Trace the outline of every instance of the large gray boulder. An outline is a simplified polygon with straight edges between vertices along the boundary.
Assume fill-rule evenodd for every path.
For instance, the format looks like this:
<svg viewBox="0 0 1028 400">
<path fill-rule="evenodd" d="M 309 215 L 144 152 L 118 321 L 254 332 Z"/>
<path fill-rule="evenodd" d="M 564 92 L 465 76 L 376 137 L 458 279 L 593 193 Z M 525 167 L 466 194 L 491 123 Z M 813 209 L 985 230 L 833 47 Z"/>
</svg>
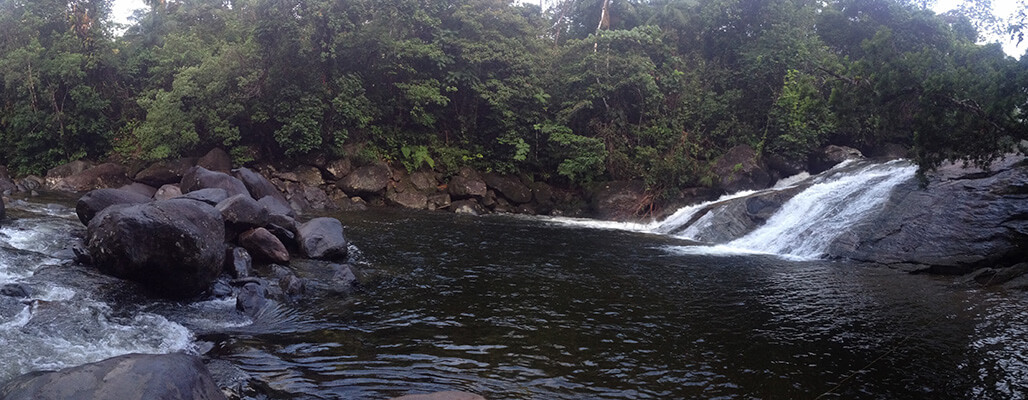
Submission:
<svg viewBox="0 0 1028 400">
<path fill-rule="evenodd" d="M 201 189 L 216 188 L 224 189 L 230 197 L 239 194 L 249 194 L 248 189 L 242 181 L 226 173 L 220 172 L 212 171 L 200 166 L 194 166 L 185 173 L 180 184 L 182 193 L 187 193 Z"/>
<path fill-rule="evenodd" d="M 117 205 L 109 207 L 95 216 L 88 225 L 85 243 L 94 263 L 100 270 L 114 276 L 139 282 L 160 296 L 172 298 L 187 298 L 201 293 L 220 274 L 226 251 L 224 240 L 225 228 L 221 213 L 215 208 L 204 203 L 186 199 L 173 199 L 133 205 Z"/>
<path fill-rule="evenodd" d="M 91 191 L 82 196 L 77 202 L 76 207 L 76 213 L 79 219 L 84 225 L 88 225 L 95 215 L 110 206 L 117 204 L 137 204 L 150 202 L 151 198 L 135 192 L 119 189 L 104 188 Z"/>
<path fill-rule="evenodd" d="M 312 259 L 335 260 L 343 260 L 347 257 L 348 249 L 348 244 L 344 236 L 343 227 L 340 221 L 334 218 L 320 217 L 311 220 L 299 226 L 297 236 L 301 251 L 307 257 Z"/>
<path fill-rule="evenodd" d="M 196 158 L 180 158 L 175 160 L 159 161 L 142 170 L 135 174 L 134 180 L 151 186 L 160 187 L 167 184 L 172 184 L 179 183 L 186 172 L 196 164 Z"/>
<path fill-rule="evenodd" d="M 350 196 L 373 194 L 379 194 L 383 192 L 391 180 L 391 172 L 389 166 L 383 163 L 379 163 L 362 167 L 357 169 L 336 183 L 336 186 Z"/>
<path fill-rule="evenodd" d="M 483 175 L 483 178 L 488 187 L 493 189 L 510 201 L 517 204 L 523 204 L 532 201 L 533 197 L 533 192 L 529 187 L 522 183 L 520 179 L 514 176 L 491 173 Z"/>
<path fill-rule="evenodd" d="M 117 399 L 122 400 L 219 400 L 225 398 L 201 360 L 197 357 L 180 353 L 162 355 L 140 354 L 128 354 L 93 363 L 52 372 L 34 372 L 13 379 L 0 388 L 0 398 L 11 400 L 48 399 L 77 400 Z"/>
<path fill-rule="evenodd" d="M 829 145 L 820 149 L 810 156 L 808 168 L 811 174 L 815 174 L 823 172 L 847 160 L 857 160 L 865 158 L 859 150 L 850 147 L 833 145 Z"/>
<path fill-rule="evenodd" d="M 274 184 L 262 175 L 247 168 L 242 167 L 234 171 L 235 176 L 241 180 L 253 199 L 261 199 L 268 197 L 287 207 L 289 203 L 285 197 Z"/>
<path fill-rule="evenodd" d="M 1017 158 L 996 164 L 992 171 L 971 170 L 952 165 L 941 168 L 923 189 L 914 178 L 895 189 L 886 203 L 876 214 L 857 225 L 834 241 L 827 252 L 832 256 L 891 264 L 908 263 L 931 266 L 932 272 L 947 273 L 966 273 L 980 266 L 1020 262 L 1028 252 L 1025 244 L 1028 237 L 1028 167 L 1014 165 Z"/>
<path fill-rule="evenodd" d="M 479 198 L 484 197 L 487 193 L 488 188 L 486 183 L 478 173 L 471 168 L 465 167 L 460 169 L 458 173 L 449 180 L 448 187 L 448 193 L 455 199 L 466 199 L 474 197 Z"/>
</svg>

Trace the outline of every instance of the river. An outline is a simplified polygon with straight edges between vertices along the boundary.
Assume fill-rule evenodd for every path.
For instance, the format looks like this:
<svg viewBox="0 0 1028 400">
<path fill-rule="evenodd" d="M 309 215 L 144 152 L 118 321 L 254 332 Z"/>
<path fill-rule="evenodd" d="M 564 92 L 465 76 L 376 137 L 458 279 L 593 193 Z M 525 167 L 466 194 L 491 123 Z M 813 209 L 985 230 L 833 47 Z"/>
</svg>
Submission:
<svg viewBox="0 0 1028 400">
<path fill-rule="evenodd" d="M 8 204 L 9 218 L 0 230 L 0 285 L 19 283 L 32 290 L 31 298 L 0 309 L 0 381 L 28 371 L 76 365 L 125 353 L 183 351 L 206 354 L 223 385 L 241 375 L 253 378 L 245 392 L 251 398 L 370 399 L 445 390 L 465 390 L 493 399 L 719 399 L 826 398 L 861 399 L 1014 399 L 1028 397 L 1028 296 L 1024 292 L 984 289 L 960 283 L 958 278 L 914 275 L 874 265 L 693 246 L 691 241 L 649 227 L 612 225 L 591 221 L 496 215 L 480 217 L 383 209 L 334 215 L 346 225 L 361 285 L 352 290 L 326 290 L 313 283 L 306 296 L 281 306 L 275 314 L 255 322 L 235 312 L 233 299 L 176 303 L 134 296 L 132 286 L 68 264 L 66 246 L 83 232 L 67 199 L 36 199 Z M 315 282 L 325 278 L 319 271 L 299 266 L 296 273 Z"/>
</svg>

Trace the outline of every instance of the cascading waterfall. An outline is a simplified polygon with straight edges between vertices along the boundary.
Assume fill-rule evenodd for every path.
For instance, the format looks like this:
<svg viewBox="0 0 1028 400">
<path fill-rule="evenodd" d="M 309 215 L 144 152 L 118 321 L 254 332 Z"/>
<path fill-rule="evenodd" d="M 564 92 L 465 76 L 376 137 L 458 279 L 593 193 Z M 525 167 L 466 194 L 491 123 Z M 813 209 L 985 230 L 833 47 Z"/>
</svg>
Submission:
<svg viewBox="0 0 1028 400">
<path fill-rule="evenodd" d="M 852 171 L 831 173 L 815 178 L 812 185 L 789 200 L 761 227 L 746 235 L 727 244 L 729 247 L 804 258 L 814 258 L 822 256 L 833 240 L 885 203 L 891 192 L 896 186 L 913 178 L 917 168 L 907 161 L 893 161 L 888 163 L 862 165 Z"/>
</svg>

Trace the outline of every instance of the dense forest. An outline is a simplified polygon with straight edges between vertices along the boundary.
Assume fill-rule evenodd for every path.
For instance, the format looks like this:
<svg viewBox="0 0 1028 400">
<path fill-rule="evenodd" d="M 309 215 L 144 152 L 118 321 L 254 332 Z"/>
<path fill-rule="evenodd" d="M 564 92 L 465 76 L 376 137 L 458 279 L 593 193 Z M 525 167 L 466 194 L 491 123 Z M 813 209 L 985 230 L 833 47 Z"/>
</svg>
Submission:
<svg viewBox="0 0 1028 400">
<path fill-rule="evenodd" d="M 1019 36 L 1025 20 L 1002 23 L 961 11 L 938 15 L 918 3 L 893 0 L 564 0 L 546 9 L 497 0 L 152 0 L 124 32 L 109 20 L 111 0 L 0 0 L 0 162 L 20 174 L 36 173 L 74 158 L 154 160 L 201 154 L 215 146 L 229 150 L 237 164 L 346 156 L 360 163 L 385 160 L 409 169 L 432 168 L 445 172 L 466 166 L 576 185 L 603 179 L 639 179 L 656 193 L 670 194 L 682 187 L 716 184 L 711 165 L 728 149 L 741 144 L 752 146 L 763 158 L 802 164 L 813 150 L 829 143 L 853 146 L 871 155 L 887 146 L 902 147 L 925 169 L 951 158 L 984 163 L 1028 139 L 1028 57 L 1008 58 L 998 44 L 976 45 L 986 28 Z"/>
</svg>

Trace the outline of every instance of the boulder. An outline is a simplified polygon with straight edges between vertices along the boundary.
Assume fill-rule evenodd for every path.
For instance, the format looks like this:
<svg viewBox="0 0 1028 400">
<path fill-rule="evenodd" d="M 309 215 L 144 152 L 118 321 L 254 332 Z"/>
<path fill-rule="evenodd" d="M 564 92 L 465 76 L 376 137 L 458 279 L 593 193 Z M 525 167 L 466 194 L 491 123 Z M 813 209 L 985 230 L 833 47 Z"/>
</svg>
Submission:
<svg viewBox="0 0 1028 400">
<path fill-rule="evenodd" d="M 209 188 L 207 189 L 202 189 L 193 191 L 179 196 L 179 198 L 197 201 L 200 202 L 215 206 L 230 197 L 226 190 L 219 188 Z"/>
<path fill-rule="evenodd" d="M 597 218 L 622 221 L 636 219 L 648 202 L 644 183 L 640 181 L 612 181 L 600 185 L 592 196 L 592 209 Z"/>
<path fill-rule="evenodd" d="M 513 176 L 490 173 L 483 176 L 483 178 L 488 187 L 493 189 L 507 199 L 516 204 L 522 204 L 530 202 L 533 198 L 533 192 L 529 187 L 522 183 L 520 179 Z"/>
<path fill-rule="evenodd" d="M 714 165 L 714 173 L 719 179 L 719 186 L 728 193 L 732 193 L 744 190 L 766 189 L 771 183 L 771 177 L 763 162 L 759 159 L 755 150 L 747 145 L 737 145 L 726 152 Z"/>
<path fill-rule="evenodd" d="M 127 177 L 125 168 L 120 165 L 112 163 L 105 163 L 87 169 L 80 172 L 58 180 L 51 187 L 57 190 L 63 191 L 82 192 L 100 188 L 118 187 L 130 184 L 131 180 Z"/>
<path fill-rule="evenodd" d="M 360 167 L 336 183 L 336 186 L 350 196 L 375 194 L 379 194 L 383 192 L 391 180 L 391 172 L 387 164 L 381 163 Z"/>
<path fill-rule="evenodd" d="M 296 216 L 296 211 L 286 202 L 274 196 L 266 196 L 259 199 L 257 203 L 267 210 L 269 214 L 288 216 L 292 218 Z"/>
<path fill-rule="evenodd" d="M 143 195 L 151 199 L 156 193 L 158 189 L 154 187 L 141 183 L 137 182 L 133 182 L 133 183 L 126 185 L 120 187 L 119 189 L 136 193 Z"/>
<path fill-rule="evenodd" d="M 410 174 L 410 181 L 413 187 L 417 190 L 426 193 L 432 193 L 438 190 L 439 182 L 434 172 L 422 171 L 418 171 Z"/>
<path fill-rule="evenodd" d="M 212 171 L 227 173 L 232 169 L 232 159 L 230 155 L 221 148 L 214 148 L 196 161 L 196 165 Z"/>
<path fill-rule="evenodd" d="M 817 174 L 825 171 L 847 160 L 852 160 L 863 159 L 864 157 L 858 149 L 843 146 L 829 145 L 812 154 L 808 167 L 810 174 Z"/>
<path fill-rule="evenodd" d="M 311 220 L 299 226 L 297 234 L 297 241 L 302 252 L 307 258 L 329 260 L 344 260 L 348 252 L 348 244 L 344 236 L 343 227 L 340 221 L 334 218 L 320 217 Z"/>
<path fill-rule="evenodd" d="M 53 168 L 47 171 L 45 178 L 46 185 L 50 187 L 56 187 L 59 182 L 65 178 L 82 172 L 94 166 L 94 163 L 81 160 L 77 160 Z"/>
<path fill-rule="evenodd" d="M 218 210 L 201 202 L 185 199 L 172 199 L 141 204 L 111 206 L 97 214 L 89 223 L 86 234 L 86 246 L 95 265 L 102 271 L 114 276 L 139 282 L 160 296 L 172 298 L 186 298 L 196 295 L 205 290 L 221 271 L 225 255 L 225 225 Z"/>
<path fill-rule="evenodd" d="M 269 216 L 268 210 L 247 194 L 240 194 L 230 197 L 218 203 L 215 207 L 221 214 L 228 228 L 237 233 L 257 227 L 261 227 L 267 224 Z"/>
<path fill-rule="evenodd" d="M 138 193 L 133 192 L 120 189 L 99 189 L 91 191 L 82 196 L 77 202 L 76 207 L 76 213 L 79 219 L 84 225 L 88 225 L 94 216 L 110 206 L 118 204 L 137 204 L 150 202 L 151 198 Z"/>
<path fill-rule="evenodd" d="M 431 210 L 436 210 L 448 208 L 452 204 L 451 199 L 449 195 L 444 193 L 437 194 L 428 196 L 427 201 L 427 208 Z"/>
<path fill-rule="evenodd" d="M 268 262 L 285 264 L 289 262 L 290 258 L 288 251 L 280 240 L 265 228 L 260 227 L 244 232 L 238 236 L 239 245 L 244 248 L 257 259 L 263 261 Z"/>
<path fill-rule="evenodd" d="M 228 196 L 233 196 L 239 194 L 249 194 L 249 191 L 242 181 L 226 173 L 209 170 L 199 165 L 191 168 L 184 174 L 180 186 L 183 193 L 189 193 L 200 189 L 217 188 L 223 189 L 227 192 Z"/>
<path fill-rule="evenodd" d="M 313 166 L 307 165 L 303 165 L 295 168 L 293 171 L 296 177 L 297 182 L 307 186 L 318 186 L 325 183 L 323 178 L 319 169 Z"/>
<path fill-rule="evenodd" d="M 487 191 L 487 186 L 485 182 L 477 172 L 470 168 L 464 167 L 456 175 L 451 178 L 447 186 L 449 194 L 456 199 L 465 199 L 475 197 L 482 197 L 486 195 Z"/>
<path fill-rule="evenodd" d="M 42 188 L 45 184 L 45 180 L 42 178 L 34 175 L 30 175 L 23 178 L 19 179 L 16 183 L 18 190 L 23 192 L 27 192 L 38 189 Z"/>
<path fill-rule="evenodd" d="M 254 199 L 261 199 L 269 196 L 279 201 L 283 204 L 288 205 L 286 198 L 278 188 L 270 181 L 262 175 L 244 167 L 234 171 L 236 177 L 242 181 L 248 192 Z"/>
<path fill-rule="evenodd" d="M 9 178 L 5 177 L 0 177 L 0 194 L 9 194 L 13 193 L 18 190 L 18 186 L 16 185 L 14 181 Z"/>
<path fill-rule="evenodd" d="M 350 160 L 346 158 L 338 159 L 330 162 L 325 165 L 324 170 L 328 177 L 335 181 L 343 178 L 352 172 L 352 165 Z"/>
<path fill-rule="evenodd" d="M 913 178 L 895 188 L 886 202 L 875 215 L 865 219 L 835 240 L 828 249 L 828 254 L 832 256 L 890 264 L 907 263 L 929 265 L 931 272 L 946 273 L 966 273 L 977 268 L 997 264 L 1013 264 L 1022 260 L 1028 250 L 1023 246 L 1028 236 L 1028 168 L 1008 162 L 989 171 L 976 170 L 953 165 L 941 167 L 924 188 Z"/>
<path fill-rule="evenodd" d="M 241 312 L 251 317 L 256 317 L 264 308 L 268 307 L 270 302 L 267 298 L 267 288 L 259 282 L 248 282 L 241 288 L 236 300 L 236 309 Z"/>
<path fill-rule="evenodd" d="M 160 161 L 153 164 L 135 174 L 134 180 L 151 186 L 158 187 L 168 184 L 172 184 L 180 182 L 185 173 L 196 164 L 196 158 L 180 158 L 174 160 Z"/>
<path fill-rule="evenodd" d="M 404 180 L 398 183 L 395 187 L 388 189 L 385 196 L 387 204 L 413 209 L 426 209 L 428 204 L 428 197 L 423 193 L 415 189 L 408 178 L 404 178 Z"/>
<path fill-rule="evenodd" d="M 167 200 L 173 198 L 182 196 L 182 192 L 178 184 L 168 184 L 162 186 L 154 193 L 153 198 L 156 200 Z"/>
<path fill-rule="evenodd" d="M 13 400 L 18 399 L 70 399 L 169 400 L 209 400 L 226 399 L 199 357 L 180 353 L 159 355 L 147 354 L 128 354 L 97 362 L 52 372 L 34 372 L 13 379 L 0 388 L 0 398 Z"/>
<path fill-rule="evenodd" d="M 714 203 L 694 213 L 689 221 L 682 225 L 687 229 L 669 232 L 678 235 L 688 230 L 688 236 L 702 242 L 714 244 L 721 244 L 740 238 L 761 226 L 777 211 L 794 196 L 804 190 L 807 186 L 797 186 L 786 189 L 770 191 L 763 191 L 744 197 L 740 197 Z"/>
</svg>

